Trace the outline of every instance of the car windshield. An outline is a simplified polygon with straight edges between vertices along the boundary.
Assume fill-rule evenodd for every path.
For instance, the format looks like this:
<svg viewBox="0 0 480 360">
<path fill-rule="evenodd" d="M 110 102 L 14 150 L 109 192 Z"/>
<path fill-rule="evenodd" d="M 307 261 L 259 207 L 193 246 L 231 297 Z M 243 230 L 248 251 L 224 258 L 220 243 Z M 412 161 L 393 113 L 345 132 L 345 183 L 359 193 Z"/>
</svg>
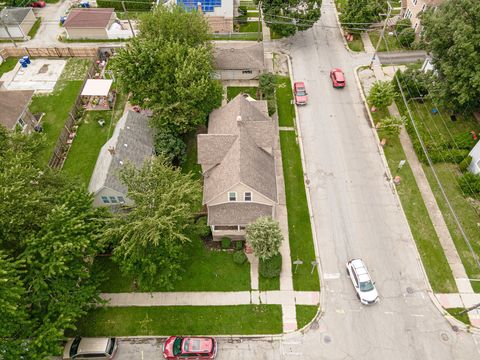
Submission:
<svg viewBox="0 0 480 360">
<path fill-rule="evenodd" d="M 173 349 L 173 353 L 175 356 L 180 354 L 181 352 L 181 348 L 182 340 L 181 338 L 177 338 L 174 340 Z"/>
<path fill-rule="evenodd" d="M 363 282 L 360 282 L 360 289 L 361 291 L 366 292 L 373 290 L 374 288 L 372 281 L 367 281 Z"/>
<path fill-rule="evenodd" d="M 305 96 L 306 94 L 305 89 L 303 88 L 298 88 L 297 91 L 297 95 L 300 96 Z"/>
<path fill-rule="evenodd" d="M 72 343 L 70 350 L 70 357 L 74 357 L 77 353 L 80 341 L 81 341 L 81 338 L 75 338 Z"/>
</svg>

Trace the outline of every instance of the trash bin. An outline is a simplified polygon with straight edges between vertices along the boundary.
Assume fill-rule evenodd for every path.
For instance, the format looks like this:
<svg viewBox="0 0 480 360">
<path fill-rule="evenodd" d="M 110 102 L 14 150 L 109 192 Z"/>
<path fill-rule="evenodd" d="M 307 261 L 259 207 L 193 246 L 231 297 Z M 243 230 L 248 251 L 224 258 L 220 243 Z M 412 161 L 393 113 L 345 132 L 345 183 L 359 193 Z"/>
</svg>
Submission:
<svg viewBox="0 0 480 360">
<path fill-rule="evenodd" d="M 28 64 L 26 63 L 24 59 L 20 59 L 19 62 L 20 63 L 22 68 L 26 68 Z"/>
<path fill-rule="evenodd" d="M 27 65 L 31 63 L 31 61 L 29 57 L 30 56 L 23 56 L 22 58 L 23 60 Z"/>
</svg>

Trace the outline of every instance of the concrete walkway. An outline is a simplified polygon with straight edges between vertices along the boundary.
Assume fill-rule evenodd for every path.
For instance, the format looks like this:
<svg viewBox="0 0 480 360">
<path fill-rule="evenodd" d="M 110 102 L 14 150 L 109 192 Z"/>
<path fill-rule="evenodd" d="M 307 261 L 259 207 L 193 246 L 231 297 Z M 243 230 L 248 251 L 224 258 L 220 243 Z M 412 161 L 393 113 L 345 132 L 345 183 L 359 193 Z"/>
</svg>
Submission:
<svg viewBox="0 0 480 360">
<path fill-rule="evenodd" d="M 452 272 L 460 297 L 474 295 L 474 292 L 452 238 L 436 200 L 422 166 L 416 154 L 411 139 L 403 126 L 400 135 L 400 141 L 404 150 L 406 158 L 413 173 L 430 218 L 431 219 Z M 377 80 L 382 81 L 389 80 L 385 75 L 380 62 L 378 58 L 374 58 L 372 69 Z M 373 56 L 375 49 L 367 34 L 362 33 L 362 39 L 364 43 L 365 50 Z M 395 103 L 387 108 L 392 116 L 400 116 L 400 113 Z M 469 312 L 470 321 L 479 325 L 477 316 Z M 448 298 L 440 296 L 439 300 Z M 480 304 L 480 293 L 477 300 Z M 455 304 L 459 304 L 458 300 Z"/>
<path fill-rule="evenodd" d="M 302 305 L 319 305 L 319 292 L 289 291 L 250 291 L 228 292 L 164 292 L 142 293 L 104 293 L 99 296 L 103 299 L 110 302 L 106 306 L 113 307 L 140 306 L 227 306 L 241 305 L 260 304 L 289 306 Z"/>
</svg>

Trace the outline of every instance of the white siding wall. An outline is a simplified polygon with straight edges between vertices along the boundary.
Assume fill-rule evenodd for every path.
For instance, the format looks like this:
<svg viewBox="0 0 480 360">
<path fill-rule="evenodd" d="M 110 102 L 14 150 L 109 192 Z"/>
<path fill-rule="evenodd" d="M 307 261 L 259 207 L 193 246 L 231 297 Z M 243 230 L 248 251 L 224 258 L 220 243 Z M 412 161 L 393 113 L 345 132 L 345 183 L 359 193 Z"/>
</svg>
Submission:
<svg viewBox="0 0 480 360">
<path fill-rule="evenodd" d="M 252 192 L 252 203 L 256 203 L 268 205 L 272 205 L 275 203 L 260 193 L 249 187 L 241 183 L 239 183 L 231 188 L 231 189 L 221 194 L 215 198 L 211 200 L 208 204 L 210 206 L 216 205 L 229 202 L 228 199 L 228 192 L 237 192 L 237 202 L 243 202 L 245 192 Z"/>
</svg>

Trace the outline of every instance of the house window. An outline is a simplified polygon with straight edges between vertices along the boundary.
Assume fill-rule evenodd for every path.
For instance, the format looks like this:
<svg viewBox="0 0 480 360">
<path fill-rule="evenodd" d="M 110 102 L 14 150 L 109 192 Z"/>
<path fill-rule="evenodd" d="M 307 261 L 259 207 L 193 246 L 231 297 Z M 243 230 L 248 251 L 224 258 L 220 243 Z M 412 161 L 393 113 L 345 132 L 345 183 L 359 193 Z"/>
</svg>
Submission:
<svg viewBox="0 0 480 360">
<path fill-rule="evenodd" d="M 123 196 L 118 196 L 117 198 L 119 203 L 123 203 L 121 204 L 125 203 L 125 200 Z"/>
<path fill-rule="evenodd" d="M 419 25 L 417 21 L 414 26 L 414 30 L 416 31 L 418 27 L 418 26 Z"/>
<path fill-rule="evenodd" d="M 412 0 L 412 2 L 415 6 L 416 5 L 418 0 Z"/>
<path fill-rule="evenodd" d="M 240 225 L 239 228 L 239 230 L 245 230 L 246 228 L 246 226 L 244 226 Z"/>
<path fill-rule="evenodd" d="M 22 130 L 24 129 L 26 124 L 22 118 L 19 118 L 18 121 L 18 123 Z"/>
<path fill-rule="evenodd" d="M 237 199 L 237 193 L 235 192 L 229 192 L 228 194 L 228 198 L 230 202 L 235 202 Z"/>
<path fill-rule="evenodd" d="M 101 198 L 103 203 L 107 204 L 110 203 L 110 202 L 107 196 L 102 196 Z"/>
<path fill-rule="evenodd" d="M 423 4 L 421 10 L 421 12 L 424 12 L 426 10 L 427 6 L 426 4 Z"/>
<path fill-rule="evenodd" d="M 242 74 L 251 74 L 254 72 L 251 70 L 242 70 Z"/>
<path fill-rule="evenodd" d="M 404 18 L 406 18 L 411 19 L 412 15 L 412 13 L 410 9 L 406 9 L 408 10 L 405 12 Z"/>
<path fill-rule="evenodd" d="M 117 198 L 114 196 L 110 196 L 109 198 L 111 203 L 118 203 Z"/>
<path fill-rule="evenodd" d="M 248 202 L 252 201 L 252 193 L 250 192 L 245 192 L 244 195 L 244 201 Z"/>
</svg>

